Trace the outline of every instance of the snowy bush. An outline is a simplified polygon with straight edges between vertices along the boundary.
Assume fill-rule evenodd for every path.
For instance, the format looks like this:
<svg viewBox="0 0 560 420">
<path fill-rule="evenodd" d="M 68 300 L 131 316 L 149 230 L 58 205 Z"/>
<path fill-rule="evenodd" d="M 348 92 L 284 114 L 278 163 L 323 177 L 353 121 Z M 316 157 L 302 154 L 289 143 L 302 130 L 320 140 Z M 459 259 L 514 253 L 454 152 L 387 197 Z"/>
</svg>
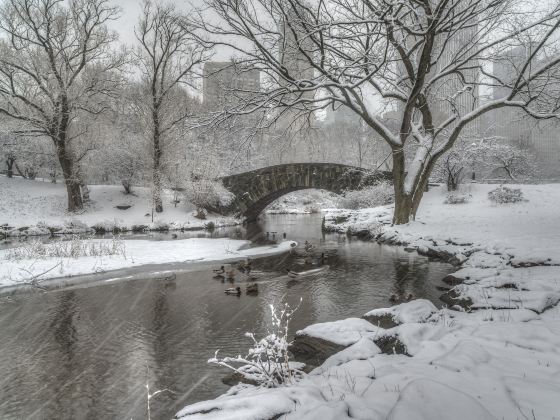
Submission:
<svg viewBox="0 0 560 420">
<path fill-rule="evenodd" d="M 207 363 L 214 363 L 228 368 L 239 374 L 247 380 L 267 387 L 275 387 L 293 383 L 303 375 L 299 368 L 300 364 L 289 361 L 288 347 L 289 347 L 288 335 L 290 319 L 297 308 L 293 309 L 286 302 L 277 309 L 273 304 L 269 305 L 271 313 L 271 327 L 264 338 L 258 340 L 252 332 L 244 334 L 253 341 L 253 345 L 245 356 L 218 358 L 218 350 L 213 358 L 209 359 Z"/>
<path fill-rule="evenodd" d="M 464 204 L 469 202 L 472 197 L 472 195 L 463 193 L 451 192 L 447 194 L 444 204 Z"/>
<path fill-rule="evenodd" d="M 188 182 L 184 192 L 186 200 L 191 203 L 199 209 L 206 209 L 210 210 L 223 208 L 228 206 L 234 201 L 234 195 L 229 191 L 218 181 L 203 179 Z"/>
<path fill-rule="evenodd" d="M 390 204 L 394 202 L 394 192 L 393 185 L 387 181 L 381 181 L 360 190 L 346 191 L 338 204 L 338 208 L 352 209 L 354 210 L 364 208 L 370 208 Z"/>
<path fill-rule="evenodd" d="M 489 199 L 494 203 L 499 204 L 514 203 L 523 201 L 527 201 L 524 198 L 523 193 L 520 189 L 510 188 L 503 186 L 501 186 L 489 192 L 488 195 Z"/>
</svg>

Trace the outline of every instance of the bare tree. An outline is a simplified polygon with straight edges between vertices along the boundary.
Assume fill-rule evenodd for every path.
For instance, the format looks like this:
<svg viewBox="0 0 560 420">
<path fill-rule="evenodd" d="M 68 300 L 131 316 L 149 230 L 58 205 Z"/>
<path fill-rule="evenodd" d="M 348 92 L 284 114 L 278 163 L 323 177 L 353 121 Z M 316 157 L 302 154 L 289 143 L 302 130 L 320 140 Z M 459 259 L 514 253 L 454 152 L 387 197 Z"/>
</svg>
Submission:
<svg viewBox="0 0 560 420">
<path fill-rule="evenodd" d="M 81 113 L 99 113 L 104 110 L 103 97 L 109 93 L 114 82 L 112 72 L 123 63 L 123 57 L 113 55 L 111 44 L 117 36 L 106 28 L 106 23 L 118 17 L 118 8 L 111 6 L 108 0 L 6 0 L 0 9 L 0 30 L 4 35 L 0 43 L 0 95 L 3 101 L 0 105 L 0 112 L 22 123 L 25 134 L 46 136 L 53 141 L 65 181 L 68 195 L 68 211 L 82 209 L 82 198 L 76 162 L 80 153 L 72 148 L 73 143 L 82 133 L 85 128 L 76 124 Z"/>
<path fill-rule="evenodd" d="M 163 212 L 162 195 L 164 146 L 184 127 L 188 118 L 193 115 L 194 110 L 187 106 L 188 100 L 187 87 L 192 86 L 195 70 L 206 59 L 208 50 L 199 43 L 192 34 L 192 28 L 187 22 L 184 15 L 175 9 L 174 5 L 146 0 L 143 5 L 143 10 L 135 31 L 139 46 L 136 54 L 142 76 L 143 90 L 139 103 L 143 109 L 152 147 L 152 161 L 153 201 L 156 212 Z"/>
<path fill-rule="evenodd" d="M 403 224 L 415 217 L 430 175 L 438 159 L 453 147 L 456 141 L 469 130 L 475 131 L 477 121 L 486 113 L 500 108 L 516 107 L 537 118 L 556 118 L 558 107 L 557 75 L 560 58 L 553 47 L 560 22 L 560 9 L 557 1 L 547 2 L 520 13 L 519 2 L 512 0 L 341 0 L 318 1 L 297 0 L 207 0 L 213 16 L 204 18 L 203 11 L 198 20 L 216 44 L 231 48 L 239 59 L 262 69 L 270 80 L 270 88 L 246 104 L 241 113 L 268 107 L 312 112 L 334 104 L 343 104 L 359 115 L 391 148 L 395 198 L 394 223 Z M 494 76 L 488 69 L 500 54 L 518 45 L 530 46 L 530 52 L 505 78 Z M 483 102 L 479 100 L 480 91 L 498 86 L 505 93 L 501 97 Z M 389 111 L 398 114 L 398 123 L 394 129 L 382 119 L 382 114 Z M 413 157 L 409 163 L 406 158 L 405 149 L 412 149 Z"/>
</svg>

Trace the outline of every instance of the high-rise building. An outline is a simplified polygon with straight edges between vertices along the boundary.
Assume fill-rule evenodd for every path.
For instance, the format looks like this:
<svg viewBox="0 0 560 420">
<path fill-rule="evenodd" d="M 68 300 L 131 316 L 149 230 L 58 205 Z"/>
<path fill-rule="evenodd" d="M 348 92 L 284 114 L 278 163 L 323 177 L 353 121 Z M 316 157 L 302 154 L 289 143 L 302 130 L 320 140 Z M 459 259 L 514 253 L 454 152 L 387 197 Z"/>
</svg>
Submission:
<svg viewBox="0 0 560 420">
<path fill-rule="evenodd" d="M 539 120 L 527 115 L 522 109 L 511 107 L 491 111 L 490 120 L 493 126 L 492 133 L 504 142 L 527 150 L 535 156 L 536 160 L 538 176 L 550 179 L 560 179 L 560 123 L 556 120 Z M 525 62 L 531 51 L 531 47 L 520 46 L 510 49 L 495 58 L 493 69 L 493 75 L 502 86 L 494 86 L 492 96 L 494 100 L 503 98 L 510 94 L 511 90 L 510 86 L 514 83 Z"/>
<path fill-rule="evenodd" d="M 205 108 L 210 111 L 215 111 L 248 97 L 260 91 L 260 71 L 255 68 L 246 69 L 237 67 L 233 62 L 208 62 L 204 64 L 203 95 L 203 103 Z"/>
<path fill-rule="evenodd" d="M 216 151 L 219 170 L 221 174 L 244 171 L 254 169 L 258 149 L 261 145 L 261 134 L 258 127 L 264 111 L 245 114 L 237 112 L 248 110 L 244 107 L 246 101 L 250 101 L 254 96 L 259 94 L 261 88 L 260 71 L 256 68 L 241 67 L 232 62 L 208 62 L 204 64 L 203 95 L 203 110 L 207 113 L 229 112 L 227 118 L 222 118 L 222 124 L 212 126 L 212 130 L 201 129 L 200 135 L 207 138 L 206 148 L 213 147 Z M 255 141 L 248 141 L 249 137 Z"/>
<path fill-rule="evenodd" d="M 275 124 L 274 134 L 270 137 L 280 151 L 279 155 L 282 162 L 305 162 L 313 159 L 313 150 L 318 145 L 312 129 L 316 128 L 316 120 L 314 112 L 308 112 L 308 106 L 305 102 L 314 99 L 314 90 L 304 93 L 298 92 L 283 98 L 286 103 L 294 105 L 289 109 L 280 109 Z M 314 78 L 314 69 L 309 62 L 313 55 L 313 45 L 304 30 L 300 29 L 300 17 L 294 16 L 282 19 L 278 28 L 280 32 L 278 58 L 286 72 L 278 76 L 278 85 L 289 87 Z"/>
<path fill-rule="evenodd" d="M 451 72 L 433 83 L 427 93 L 427 99 L 432 115 L 433 122 L 436 126 L 453 116 L 462 116 L 473 110 L 479 104 L 479 73 L 476 60 L 472 60 L 462 65 L 459 71 Z M 464 29 L 450 33 L 443 33 L 436 36 L 431 60 L 436 62 L 426 77 L 427 82 L 435 76 L 445 72 L 467 57 L 476 39 L 477 25 L 470 25 Z M 407 91 L 411 90 L 414 82 L 409 79 L 403 63 L 397 62 L 397 72 L 400 76 L 401 83 Z M 464 135 L 477 136 L 479 131 L 478 123 L 474 121 L 463 131 Z M 404 104 L 399 103 L 398 110 L 401 114 L 404 110 Z M 415 39 L 411 37 L 410 44 L 414 43 Z"/>
<path fill-rule="evenodd" d="M 298 18 L 294 16 L 287 25 L 286 20 L 282 19 L 280 26 L 280 46 L 279 51 L 280 57 L 280 61 L 287 71 L 288 75 L 297 80 L 311 80 L 314 76 L 314 68 L 309 64 L 309 59 L 313 54 L 313 44 L 304 31 L 298 30 Z M 280 84 L 288 83 L 288 81 L 281 80 Z"/>
</svg>

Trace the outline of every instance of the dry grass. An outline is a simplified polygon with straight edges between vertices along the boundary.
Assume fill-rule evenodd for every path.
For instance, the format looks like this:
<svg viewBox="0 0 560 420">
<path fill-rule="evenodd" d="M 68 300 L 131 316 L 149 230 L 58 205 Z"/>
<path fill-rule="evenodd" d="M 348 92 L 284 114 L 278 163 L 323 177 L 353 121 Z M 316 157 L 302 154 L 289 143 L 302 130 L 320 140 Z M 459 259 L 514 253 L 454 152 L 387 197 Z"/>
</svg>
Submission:
<svg viewBox="0 0 560 420">
<path fill-rule="evenodd" d="M 125 255 L 125 245 L 123 240 L 117 236 L 110 241 L 96 241 L 91 238 L 83 239 L 76 235 L 70 240 L 61 240 L 44 243 L 38 239 L 31 240 L 18 247 L 10 249 L 5 255 L 5 260 L 16 261 L 27 259 L 66 258 L 75 258 L 93 256 Z"/>
</svg>

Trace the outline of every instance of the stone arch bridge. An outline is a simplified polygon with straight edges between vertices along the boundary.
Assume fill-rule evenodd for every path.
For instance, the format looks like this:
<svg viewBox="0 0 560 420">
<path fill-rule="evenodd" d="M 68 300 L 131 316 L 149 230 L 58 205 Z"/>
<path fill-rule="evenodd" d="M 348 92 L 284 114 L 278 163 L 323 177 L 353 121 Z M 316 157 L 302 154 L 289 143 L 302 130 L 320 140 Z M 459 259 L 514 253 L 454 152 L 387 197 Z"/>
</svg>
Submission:
<svg viewBox="0 0 560 420">
<path fill-rule="evenodd" d="M 359 189 L 380 179 L 390 179 L 392 175 L 388 172 L 377 172 L 373 173 L 364 169 L 352 166 L 328 163 L 295 163 L 278 165 L 220 178 L 224 186 L 235 195 L 235 199 L 227 209 L 221 209 L 223 212 L 232 213 L 245 217 L 247 222 L 255 221 L 260 213 L 270 204 L 281 196 L 294 191 L 305 189 L 323 189 L 336 193 L 340 193 L 348 189 Z"/>
</svg>

